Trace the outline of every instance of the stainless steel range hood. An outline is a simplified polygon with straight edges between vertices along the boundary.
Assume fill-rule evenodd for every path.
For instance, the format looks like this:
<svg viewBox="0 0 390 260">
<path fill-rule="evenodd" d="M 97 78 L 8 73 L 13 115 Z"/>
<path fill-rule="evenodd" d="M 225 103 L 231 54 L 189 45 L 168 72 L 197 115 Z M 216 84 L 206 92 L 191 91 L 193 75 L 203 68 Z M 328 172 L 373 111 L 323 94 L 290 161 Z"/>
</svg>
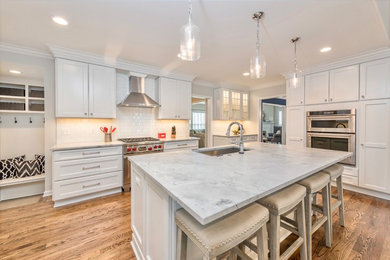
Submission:
<svg viewBox="0 0 390 260">
<path fill-rule="evenodd" d="M 130 76 L 129 81 L 130 94 L 120 103 L 117 105 L 120 107 L 140 107 L 151 108 L 160 107 L 160 104 L 159 104 L 147 95 L 145 93 L 145 77 L 143 76 L 138 76 L 132 75 L 134 76 Z"/>
</svg>

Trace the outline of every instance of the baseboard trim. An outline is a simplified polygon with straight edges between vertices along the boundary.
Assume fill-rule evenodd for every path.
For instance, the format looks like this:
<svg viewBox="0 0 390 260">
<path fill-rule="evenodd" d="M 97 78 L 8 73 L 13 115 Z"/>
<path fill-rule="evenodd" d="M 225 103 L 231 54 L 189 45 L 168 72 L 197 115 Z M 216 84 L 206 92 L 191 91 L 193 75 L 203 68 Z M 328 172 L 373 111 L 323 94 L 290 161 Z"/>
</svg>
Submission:
<svg viewBox="0 0 390 260">
<path fill-rule="evenodd" d="M 47 190 L 49 191 L 44 191 L 43 196 L 44 197 L 48 197 L 52 195 L 52 190 Z"/>
<path fill-rule="evenodd" d="M 344 183 L 343 186 L 344 189 L 367 195 L 383 199 L 388 200 L 390 201 L 390 194 L 388 194 L 371 190 L 370 190 L 363 188 L 347 184 Z"/>
</svg>

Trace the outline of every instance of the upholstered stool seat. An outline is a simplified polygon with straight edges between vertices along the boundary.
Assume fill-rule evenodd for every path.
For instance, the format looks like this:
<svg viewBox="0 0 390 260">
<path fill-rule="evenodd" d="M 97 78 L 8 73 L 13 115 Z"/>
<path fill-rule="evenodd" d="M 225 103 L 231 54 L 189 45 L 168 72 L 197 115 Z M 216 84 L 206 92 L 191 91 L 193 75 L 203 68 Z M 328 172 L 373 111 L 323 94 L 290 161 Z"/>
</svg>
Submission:
<svg viewBox="0 0 390 260">
<path fill-rule="evenodd" d="M 304 199 L 306 195 L 306 189 L 302 186 L 294 184 L 286 188 L 258 201 L 262 205 L 268 208 L 270 215 L 269 242 L 269 247 L 271 259 L 288 259 L 299 247 L 301 250 L 301 259 L 306 259 L 306 239 L 304 205 Z M 280 256 L 280 226 L 298 235 L 298 239 Z M 294 220 L 287 217 L 288 214 L 293 212 L 296 213 L 296 219 Z"/>
<path fill-rule="evenodd" d="M 325 226 L 326 246 L 329 247 L 331 246 L 331 225 L 330 196 L 330 177 L 327 173 L 323 172 L 319 172 L 299 182 L 299 184 L 306 188 L 305 207 L 306 228 L 307 244 L 307 251 L 308 259 L 311 259 L 312 253 L 312 234 L 317 230 L 323 225 Z M 322 198 L 322 205 L 318 205 L 312 201 L 314 196 L 319 192 L 321 190 Z M 322 216 L 313 223 L 312 218 L 312 210 L 322 214 Z"/>
<path fill-rule="evenodd" d="M 330 197 L 336 199 L 336 202 L 332 204 L 331 202 L 330 206 L 332 212 L 336 210 L 338 207 L 339 211 L 339 220 L 340 226 L 345 226 L 344 211 L 343 186 L 342 175 L 342 174 L 344 170 L 343 166 L 339 164 L 336 164 L 323 170 L 323 172 L 327 173 L 330 177 L 332 180 L 336 180 L 337 194 L 337 196 L 333 196 L 333 195 Z"/>
<path fill-rule="evenodd" d="M 237 212 L 222 218 L 206 225 L 202 225 L 196 220 L 185 210 L 181 209 L 176 212 L 176 224 L 178 228 L 177 255 L 177 259 L 185 259 L 186 255 L 186 245 L 187 237 L 201 250 L 205 259 L 212 259 L 234 249 L 237 254 L 237 246 L 245 240 L 257 233 L 259 255 L 259 259 L 264 259 L 267 252 L 267 239 L 266 224 L 269 219 L 269 211 L 264 207 L 255 203 Z"/>
</svg>

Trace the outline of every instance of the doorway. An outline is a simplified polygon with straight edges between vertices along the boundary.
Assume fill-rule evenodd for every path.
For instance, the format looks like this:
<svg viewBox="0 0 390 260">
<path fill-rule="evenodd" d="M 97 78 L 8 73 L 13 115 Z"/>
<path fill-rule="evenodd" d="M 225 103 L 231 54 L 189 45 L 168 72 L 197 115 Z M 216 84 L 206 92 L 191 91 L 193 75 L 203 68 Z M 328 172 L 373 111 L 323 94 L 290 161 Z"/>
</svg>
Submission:
<svg viewBox="0 0 390 260">
<path fill-rule="evenodd" d="M 261 125 L 261 141 L 264 142 L 279 144 L 285 144 L 285 133 L 286 111 L 286 102 L 285 98 L 270 98 L 261 100 L 261 117 L 260 121 Z"/>
<path fill-rule="evenodd" d="M 209 127 L 210 125 L 208 112 L 209 112 L 210 101 L 209 98 L 201 97 L 192 97 L 191 112 L 190 126 L 189 128 L 190 132 L 190 136 L 193 137 L 199 138 L 199 148 L 203 148 L 208 146 L 208 141 Z"/>
</svg>

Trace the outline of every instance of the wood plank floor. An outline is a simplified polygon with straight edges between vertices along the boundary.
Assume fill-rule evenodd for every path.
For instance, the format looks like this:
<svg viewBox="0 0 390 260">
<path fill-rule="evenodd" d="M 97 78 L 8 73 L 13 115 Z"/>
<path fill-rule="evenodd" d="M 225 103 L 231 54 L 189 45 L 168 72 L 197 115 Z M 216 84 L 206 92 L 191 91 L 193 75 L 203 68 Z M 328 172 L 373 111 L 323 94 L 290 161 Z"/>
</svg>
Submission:
<svg viewBox="0 0 390 260">
<path fill-rule="evenodd" d="M 130 193 L 124 193 L 94 200 L 58 209 L 54 209 L 50 199 L 42 199 L 37 203 L 10 209 L 0 210 L 0 259 L 54 259 L 58 260 L 69 259 L 119 259 L 136 260 L 130 245 L 131 238 L 130 219 Z M 313 259 L 390 259 L 390 201 L 378 199 L 345 190 L 345 202 L 346 228 L 338 226 L 338 213 L 334 213 L 334 238 L 332 248 L 325 248 L 323 228 L 319 229 L 313 236 Z M 291 259 L 299 259 L 298 251 Z"/>
</svg>

